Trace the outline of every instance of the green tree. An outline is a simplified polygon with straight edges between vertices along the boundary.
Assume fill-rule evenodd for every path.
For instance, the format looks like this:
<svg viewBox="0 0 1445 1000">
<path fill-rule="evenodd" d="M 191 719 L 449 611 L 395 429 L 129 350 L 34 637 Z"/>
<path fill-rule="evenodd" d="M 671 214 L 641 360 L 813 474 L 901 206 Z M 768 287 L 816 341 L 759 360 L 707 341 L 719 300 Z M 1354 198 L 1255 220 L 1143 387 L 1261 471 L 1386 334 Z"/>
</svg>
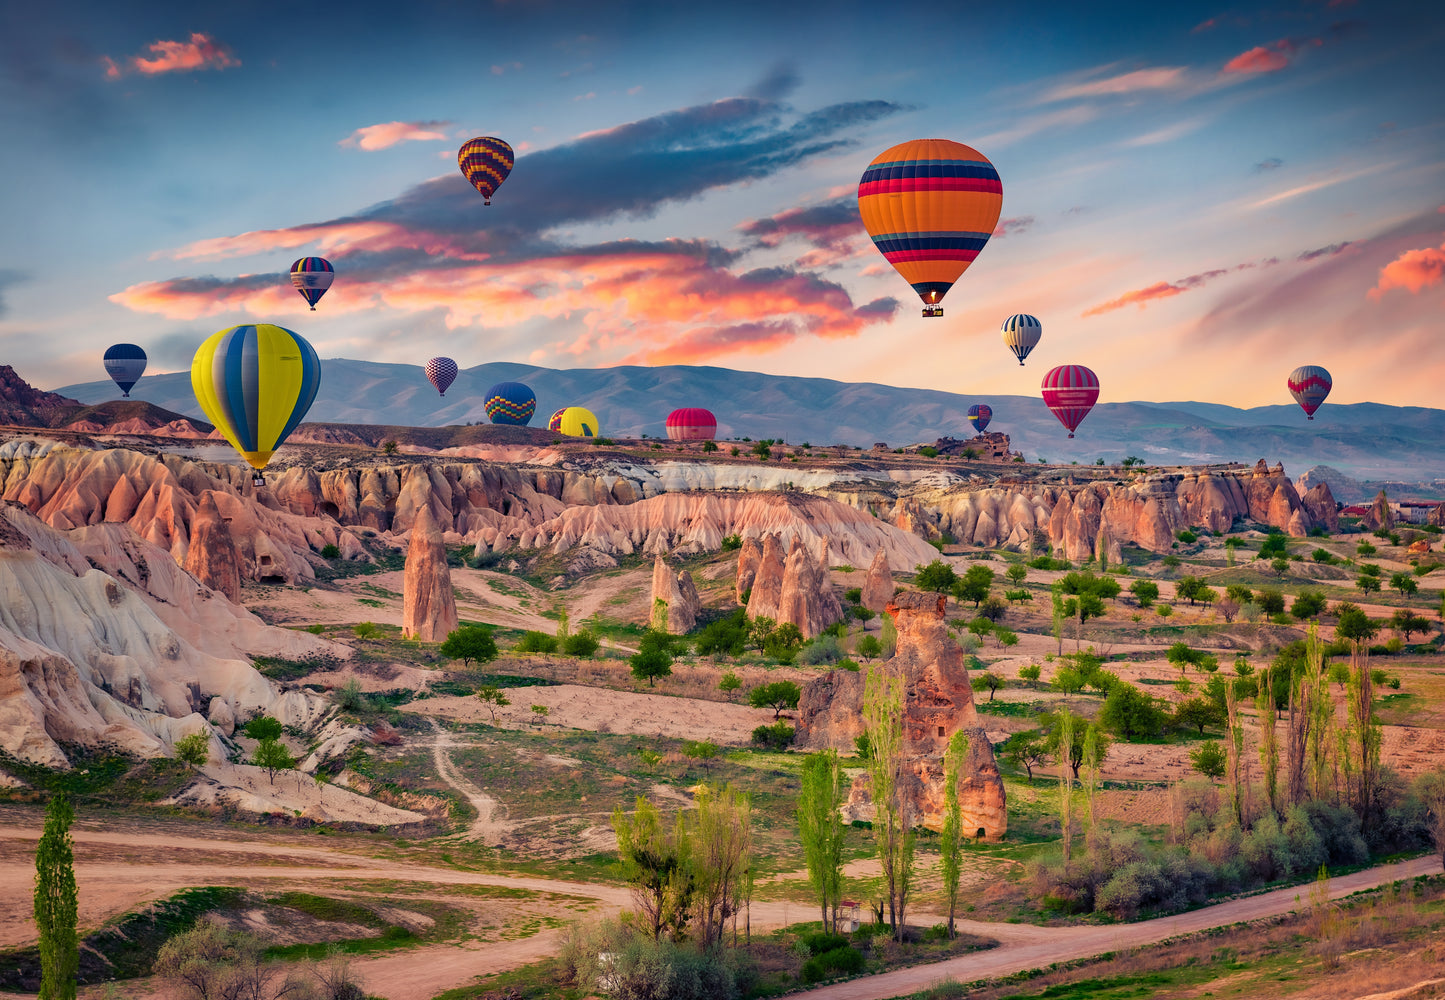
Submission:
<svg viewBox="0 0 1445 1000">
<path fill-rule="evenodd" d="M 1159 594 L 1158 585 L 1152 581 L 1140 579 L 1133 582 L 1129 588 L 1141 608 L 1150 608 L 1158 598 Z"/>
<path fill-rule="evenodd" d="M 1288 558 L 1281 556 L 1275 558 L 1270 561 L 1270 567 L 1277 577 L 1282 579 L 1288 574 L 1290 567 L 1290 562 Z"/>
<path fill-rule="evenodd" d="M 878 637 L 871 634 L 865 634 L 858 639 L 855 648 L 855 652 L 866 661 L 876 659 L 883 653 L 882 644 Z"/>
<path fill-rule="evenodd" d="M 994 630 L 994 637 L 1001 648 L 1008 649 L 1018 644 L 1020 640 L 1018 634 L 1012 630 L 997 626 Z"/>
<path fill-rule="evenodd" d="M 1357 578 L 1356 585 L 1359 590 L 1366 594 L 1374 593 L 1381 589 L 1381 583 L 1379 577 L 1366 574 L 1362 574 Z"/>
<path fill-rule="evenodd" d="M 792 681 L 778 681 L 754 687 L 749 693 L 749 704 L 756 708 L 774 707 L 776 720 L 783 709 L 796 709 L 800 698 L 800 687 Z"/>
<path fill-rule="evenodd" d="M 862 707 L 864 729 L 869 739 L 868 769 L 875 814 L 873 829 L 885 889 L 888 897 L 889 919 L 895 935 L 901 942 L 906 924 L 906 908 L 912 885 L 915 818 L 909 798 L 901 794 L 900 780 L 902 764 L 904 679 L 883 664 L 869 666 L 865 680 Z"/>
<path fill-rule="evenodd" d="M 1390 620 L 1390 626 L 1396 631 L 1402 634 L 1407 642 L 1410 640 L 1411 634 L 1415 632 L 1428 633 L 1431 628 L 1430 620 L 1407 609 L 1402 608 L 1396 610 Z"/>
<path fill-rule="evenodd" d="M 440 654 L 450 659 L 461 659 L 467 668 L 473 660 L 481 663 L 493 661 L 498 655 L 498 648 L 490 627 L 481 625 L 465 625 L 449 633 L 439 648 Z"/>
<path fill-rule="evenodd" d="M 488 707 L 491 717 L 492 724 L 495 725 L 495 710 L 499 707 L 504 707 L 511 704 L 509 700 L 498 686 L 486 685 L 478 689 L 477 696 L 479 702 Z"/>
<path fill-rule="evenodd" d="M 941 560 L 934 560 L 917 571 L 915 583 L 919 589 L 940 593 L 948 592 L 954 585 L 957 579 L 957 575 L 952 566 Z"/>
<path fill-rule="evenodd" d="M 175 753 L 177 758 L 196 767 L 204 766 L 209 760 L 210 752 L 210 735 L 203 731 L 190 734 L 175 741 L 174 746 Z"/>
<path fill-rule="evenodd" d="M 650 687 L 654 686 L 656 678 L 671 676 L 674 657 L 671 637 L 665 633 L 649 629 L 643 636 L 639 644 L 639 651 L 629 658 L 632 675 L 638 679 L 647 679 Z"/>
<path fill-rule="evenodd" d="M 1044 737 L 1049 755 L 1062 763 L 1066 763 L 1077 780 L 1084 761 L 1087 724 L 1083 718 L 1064 709 L 1057 713 L 1048 713 L 1040 717 L 1045 726 Z M 1101 762 L 1105 759 L 1112 745 L 1110 738 L 1101 732 L 1098 737 L 1098 754 Z"/>
<path fill-rule="evenodd" d="M 1042 766 L 1052 755 L 1046 735 L 1036 730 L 1032 732 L 1016 734 L 1007 741 L 1004 747 L 1004 756 L 1016 767 L 1022 767 L 1027 771 L 1029 783 L 1032 784 L 1034 768 Z"/>
<path fill-rule="evenodd" d="M 732 671 L 727 671 L 721 677 L 717 688 L 721 691 L 731 700 L 734 692 L 740 689 L 742 685 L 742 681 L 736 673 Z"/>
<path fill-rule="evenodd" d="M 960 729 L 952 735 L 944 757 L 944 818 L 940 840 L 941 870 L 944 891 L 948 904 L 947 932 L 952 939 L 955 935 L 955 914 L 958 900 L 961 871 L 962 825 L 961 807 L 957 788 L 968 755 L 969 737 Z"/>
<path fill-rule="evenodd" d="M 984 690 L 988 690 L 990 694 L 989 702 L 993 702 L 996 691 L 1006 686 L 1006 679 L 1001 675 L 990 671 L 979 674 L 972 679 L 971 684 L 973 690 L 980 693 Z"/>
<path fill-rule="evenodd" d="M 1205 586 L 1201 579 L 1187 574 L 1176 582 L 1176 597 L 1190 600 L 1191 607 L 1196 603 L 1201 591 Z"/>
<path fill-rule="evenodd" d="M 1014 563 L 1006 570 L 1005 575 L 1007 579 L 1017 587 L 1022 585 L 1027 578 L 1028 574 L 1028 570 L 1026 566 L 1021 563 Z"/>
<path fill-rule="evenodd" d="M 655 941 L 665 932 L 678 932 L 686 925 L 693 893 L 691 846 L 681 811 L 670 831 L 664 827 L 657 809 L 646 796 L 638 795 L 633 812 L 629 817 L 619 805 L 612 814 L 612 825 L 617 836 L 619 857 L 624 878 L 630 885 L 643 925 Z"/>
<path fill-rule="evenodd" d="M 283 733 L 282 723 L 272 717 L 261 715 L 255 717 L 248 721 L 243 730 L 246 736 L 259 740 L 278 740 Z"/>
<path fill-rule="evenodd" d="M 1255 601 L 1262 612 L 1268 615 L 1274 615 L 1285 611 L 1285 598 L 1282 592 L 1276 588 L 1261 588 L 1255 596 Z"/>
<path fill-rule="evenodd" d="M 35 858 L 36 871 L 33 904 L 33 916 L 39 939 L 38 947 L 41 964 L 40 1000 L 75 1000 L 79 957 L 79 943 L 77 931 L 78 895 L 74 873 L 72 840 L 69 831 L 75 815 L 67 794 L 55 793 L 48 804 L 43 831 L 37 846 Z"/>
<path fill-rule="evenodd" d="M 777 626 L 776 620 L 766 616 L 760 616 L 748 621 L 748 641 L 757 652 L 761 654 L 765 651 L 768 642 Z"/>
<path fill-rule="evenodd" d="M 696 648 L 699 655 L 708 656 L 740 656 L 746 651 L 749 637 L 748 625 L 745 608 L 739 608 L 727 617 L 711 622 L 702 629 L 696 640 Z"/>
<path fill-rule="evenodd" d="M 274 785 L 275 771 L 294 768 L 297 762 L 285 745 L 276 739 L 262 738 L 254 750 L 251 763 L 267 771 L 269 782 Z"/>
<path fill-rule="evenodd" d="M 1128 741 L 1133 741 L 1156 738 L 1162 736 L 1167 724 L 1167 716 L 1154 699 L 1133 685 L 1121 682 L 1112 687 L 1099 714 L 1099 722 L 1104 728 Z"/>
<path fill-rule="evenodd" d="M 1405 572 L 1397 572 L 1390 577 L 1390 587 L 1398 590 L 1402 596 L 1414 595 L 1418 590 L 1418 585 L 1412 574 Z"/>
<path fill-rule="evenodd" d="M 1031 663 L 1019 668 L 1019 675 L 1020 679 L 1032 685 L 1036 685 L 1040 678 L 1041 674 L 1041 667 L 1037 664 Z"/>
<path fill-rule="evenodd" d="M 1182 728 L 1196 728 L 1201 737 L 1206 726 L 1223 725 L 1225 721 L 1224 711 L 1211 698 L 1195 696 L 1187 699 L 1179 704 L 1174 711 L 1174 724 Z"/>
<path fill-rule="evenodd" d="M 762 441 L 755 442 L 749 451 L 763 461 L 768 461 L 771 457 L 771 449 L 768 442 Z"/>
<path fill-rule="evenodd" d="M 1326 599 L 1323 592 L 1315 590 L 1303 590 L 1295 599 L 1291 606 L 1291 612 L 1296 618 L 1305 619 L 1315 618 L 1324 612 L 1326 607 Z"/>
<path fill-rule="evenodd" d="M 1189 757 L 1193 769 L 1211 779 L 1216 780 L 1225 774 L 1228 756 L 1222 744 L 1218 741 L 1211 740 L 1189 750 Z"/>
<path fill-rule="evenodd" d="M 596 635 L 586 628 L 565 637 L 562 641 L 564 651 L 567 655 L 582 658 L 591 658 L 598 650 L 600 642 Z"/>
<path fill-rule="evenodd" d="M 747 896 L 752 863 L 751 809 L 749 796 L 727 784 L 718 791 L 703 783 L 696 793 L 694 816 L 691 824 L 693 895 L 691 914 L 699 942 L 704 951 L 718 948 L 722 940 L 727 920 L 741 909 L 741 900 Z"/>
<path fill-rule="evenodd" d="M 973 601 L 976 608 L 988 597 L 996 575 L 991 567 L 975 564 L 968 568 L 962 578 L 956 581 L 952 588 L 953 595 L 957 601 Z"/>
<path fill-rule="evenodd" d="M 1254 595 L 1250 588 L 1241 584 L 1229 584 L 1226 588 L 1226 597 L 1237 602 L 1242 605 L 1252 603 L 1254 599 Z"/>
<path fill-rule="evenodd" d="M 1082 690 L 1086 683 L 1083 673 L 1073 666 L 1060 666 L 1055 672 L 1051 680 L 1051 687 L 1065 694 L 1075 694 Z"/>
<path fill-rule="evenodd" d="M 1338 619 L 1334 634 L 1339 638 L 1357 644 L 1366 642 L 1377 634 L 1378 626 L 1357 606 L 1347 603 L 1342 603 L 1335 608 Z"/>
<path fill-rule="evenodd" d="M 523 653 L 535 653 L 550 654 L 555 652 L 558 646 L 558 637 L 536 630 L 527 630 L 514 646 L 514 652 Z"/>
<path fill-rule="evenodd" d="M 806 756 L 803 763 L 801 787 L 796 811 L 799 827 L 799 838 L 803 846 L 809 882 L 819 902 L 824 932 L 836 931 L 836 916 L 841 896 L 844 840 L 841 807 L 845 800 L 841 769 L 836 752 L 830 749 Z"/>
<path fill-rule="evenodd" d="M 981 616 L 970 621 L 967 626 L 967 630 L 973 635 L 981 640 L 983 637 L 992 633 L 994 628 L 993 622 Z"/>
<path fill-rule="evenodd" d="M 719 749 L 716 744 L 706 740 L 700 741 L 687 741 L 684 745 L 683 752 L 684 756 L 696 761 L 704 767 L 705 772 L 709 774 L 712 763 L 719 755 Z"/>
</svg>

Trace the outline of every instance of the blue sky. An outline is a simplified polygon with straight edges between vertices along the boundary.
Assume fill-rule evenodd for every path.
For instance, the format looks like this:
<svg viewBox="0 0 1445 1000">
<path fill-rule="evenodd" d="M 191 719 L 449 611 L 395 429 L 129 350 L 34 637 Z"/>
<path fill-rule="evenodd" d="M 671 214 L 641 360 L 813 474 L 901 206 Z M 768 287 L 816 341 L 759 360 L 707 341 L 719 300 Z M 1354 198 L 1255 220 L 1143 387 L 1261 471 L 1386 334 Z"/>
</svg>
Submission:
<svg viewBox="0 0 1445 1000">
<path fill-rule="evenodd" d="M 869 4 L 575 4 L 511 1 L 306 8 L 265 4 L 8 5 L 0 14 L 0 149 L 0 360 L 43 387 L 100 377 L 99 353 L 118 340 L 144 345 L 156 371 L 183 369 L 206 335 L 239 322 L 275 321 L 307 336 L 322 355 L 420 363 L 439 353 L 468 365 L 503 359 L 565 367 L 687 362 L 978 393 L 1032 393 L 1051 364 L 1086 363 L 1100 375 L 1104 400 L 1191 398 L 1246 406 L 1285 401 L 1284 376 L 1299 363 L 1321 364 L 1335 373 L 1334 401 L 1438 405 L 1445 366 L 1445 68 L 1445 16 L 1436 4 L 1296 2 L 1265 6 L 1116 4 L 914 5 L 903 15 Z M 933 320 L 869 242 L 856 218 L 856 182 L 872 156 L 898 141 L 947 136 L 982 150 L 1004 179 L 1003 224 Z M 456 171 L 455 148 L 472 135 L 500 135 L 518 149 L 518 166 L 487 209 Z M 284 277 L 293 258 L 322 253 L 337 265 L 337 283 L 312 314 Z M 1041 317 L 1045 341 L 1021 370 L 998 340 L 998 323 L 1016 311 Z"/>
</svg>

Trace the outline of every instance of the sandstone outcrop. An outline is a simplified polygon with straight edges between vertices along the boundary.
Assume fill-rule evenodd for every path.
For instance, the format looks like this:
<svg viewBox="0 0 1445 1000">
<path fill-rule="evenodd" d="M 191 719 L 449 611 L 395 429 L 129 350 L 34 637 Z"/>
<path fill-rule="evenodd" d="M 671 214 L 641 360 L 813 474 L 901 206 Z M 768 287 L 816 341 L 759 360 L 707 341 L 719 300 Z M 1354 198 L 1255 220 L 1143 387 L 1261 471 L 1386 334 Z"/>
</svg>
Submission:
<svg viewBox="0 0 1445 1000">
<path fill-rule="evenodd" d="M 747 617 L 752 618 L 764 617 L 777 620 L 782 594 L 784 563 L 782 541 L 778 535 L 770 534 L 763 538 L 762 549 L 747 606 Z"/>
<path fill-rule="evenodd" d="M 652 581 L 652 607 L 660 599 L 666 606 L 667 632 L 674 634 L 686 634 L 695 627 L 700 606 L 700 599 L 691 575 L 686 570 L 672 571 L 663 557 L 659 555 L 655 557 Z"/>
<path fill-rule="evenodd" d="M 869 568 L 862 587 L 860 603 L 864 607 L 881 614 L 893 597 L 894 585 L 885 552 L 880 549 L 875 555 Z"/>
<path fill-rule="evenodd" d="M 201 583 L 220 592 L 233 602 L 240 602 L 241 577 L 238 553 L 217 506 L 213 490 L 201 493 L 200 501 L 191 522 L 191 531 L 185 569 Z"/>
<path fill-rule="evenodd" d="M 1321 481 L 1312 486 L 1302 495 L 1301 500 L 1315 526 L 1322 527 L 1331 534 L 1340 532 L 1339 507 L 1328 483 Z"/>
<path fill-rule="evenodd" d="M 1374 530 L 1382 528 L 1390 528 L 1394 526 L 1394 517 L 1385 490 L 1381 489 L 1375 498 L 1370 508 L 1362 519 L 1362 526 L 1368 530 Z"/>
<path fill-rule="evenodd" d="M 426 642 L 441 642 L 458 627 L 458 618 L 445 545 L 439 528 L 428 507 L 422 506 L 413 524 L 404 572 L 403 615 L 402 631 L 404 636 Z"/>
<path fill-rule="evenodd" d="M 842 604 L 829 578 L 826 546 L 815 552 L 800 539 L 795 539 L 785 563 L 776 619 L 779 625 L 789 622 L 797 626 L 805 639 L 814 638 L 843 617 Z"/>
<path fill-rule="evenodd" d="M 745 604 L 753 587 L 762 557 L 762 547 L 758 540 L 752 537 L 743 540 L 740 548 L 735 586 L 735 598 L 739 604 Z"/>
<path fill-rule="evenodd" d="M 1445 527 L 1445 503 L 1442 503 L 1431 509 L 1427 515 L 1426 523 L 1434 526 Z"/>
<path fill-rule="evenodd" d="M 898 651 L 881 668 L 901 676 L 904 684 L 903 741 L 904 770 L 899 784 L 917 823 L 935 830 L 941 827 L 943 802 L 943 753 L 956 730 L 968 732 L 970 752 L 961 788 L 965 832 L 971 836 L 981 829 L 987 839 L 997 839 L 1006 832 L 1007 818 L 1004 787 L 986 734 L 979 726 L 963 653 L 944 624 L 945 597 L 904 592 L 887 606 L 898 628 Z M 798 714 L 797 739 L 803 746 L 847 749 L 862 731 L 861 714 L 864 679 L 861 673 L 834 671 L 804 687 Z M 866 785 L 855 784 L 850 806 L 860 819 L 867 810 Z"/>
</svg>

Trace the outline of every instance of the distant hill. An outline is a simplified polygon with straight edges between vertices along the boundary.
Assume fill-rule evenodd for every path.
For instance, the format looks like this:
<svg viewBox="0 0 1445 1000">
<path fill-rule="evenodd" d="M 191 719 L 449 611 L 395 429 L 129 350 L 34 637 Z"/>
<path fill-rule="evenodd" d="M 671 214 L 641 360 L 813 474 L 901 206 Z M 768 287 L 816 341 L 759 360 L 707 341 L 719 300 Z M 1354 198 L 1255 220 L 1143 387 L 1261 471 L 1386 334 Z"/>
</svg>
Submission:
<svg viewBox="0 0 1445 1000">
<path fill-rule="evenodd" d="M 526 382 L 539 396 L 533 426 L 543 426 L 552 411 L 566 405 L 584 405 L 598 414 L 604 434 L 664 436 L 666 413 L 678 406 L 705 406 L 719 417 L 719 437 L 782 438 L 791 443 L 870 445 L 883 440 L 894 446 L 968 434 L 967 408 L 984 401 L 994 409 L 990 430 L 1002 431 L 1032 461 L 1092 463 L 1098 456 L 1112 462 L 1133 454 L 1153 463 L 1249 462 L 1265 456 L 1296 473 L 1323 462 L 1359 479 L 1429 480 L 1445 476 L 1445 410 L 1377 404 L 1325 405 L 1311 422 L 1293 404 L 1242 409 L 1203 402 L 1114 402 L 1097 405 L 1072 442 L 1039 397 L 967 396 L 942 391 L 744 372 L 715 367 L 675 366 L 558 370 L 512 363 L 490 363 L 461 371 L 445 397 L 439 397 L 418 366 L 332 359 L 324 360 L 321 389 L 307 419 L 325 423 L 439 426 L 486 421 L 482 399 L 488 387 L 504 379 Z M 144 376 L 131 393 L 167 409 L 201 418 L 187 372 Z M 118 393 L 111 381 L 64 386 L 55 391 L 87 404 L 115 398 Z"/>
<path fill-rule="evenodd" d="M 0 424 L 16 426 L 56 429 L 71 429 L 95 433 L 145 433 L 154 431 L 191 437 L 203 436 L 212 432 L 212 425 L 139 399 L 114 399 L 90 405 L 57 393 L 35 390 L 10 366 L 0 366 Z"/>
</svg>

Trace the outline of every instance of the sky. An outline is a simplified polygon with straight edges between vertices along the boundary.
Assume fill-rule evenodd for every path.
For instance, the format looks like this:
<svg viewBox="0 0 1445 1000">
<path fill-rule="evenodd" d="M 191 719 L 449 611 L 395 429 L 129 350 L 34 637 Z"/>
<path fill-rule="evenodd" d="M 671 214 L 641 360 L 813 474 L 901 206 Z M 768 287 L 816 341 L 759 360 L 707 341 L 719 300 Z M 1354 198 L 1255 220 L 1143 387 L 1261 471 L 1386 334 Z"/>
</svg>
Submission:
<svg viewBox="0 0 1445 1000">
<path fill-rule="evenodd" d="M 237 323 L 276 322 L 308 338 L 321 356 L 422 364 L 436 354 L 470 365 L 505 360 L 559 368 L 691 364 L 986 394 L 1035 394 L 1049 366 L 1084 363 L 1100 376 L 1102 401 L 1193 399 L 1246 407 L 1288 401 L 1285 378 L 1296 365 L 1321 364 L 1334 374 L 1332 401 L 1440 406 L 1445 391 L 1445 4 L 1300 0 L 1251 7 L 1209 3 L 632 3 L 489 0 L 303 6 L 266 3 L 61 3 L 0 6 L 0 359 L 41 388 L 103 378 L 99 355 L 112 342 L 141 344 L 155 372 L 184 370 L 204 337 Z M 872 245 L 857 215 L 857 181 L 875 155 L 901 141 L 945 137 L 976 147 L 996 165 L 1005 191 L 999 228 L 932 317 Z M 487 208 L 456 167 L 456 148 L 483 134 L 511 142 L 517 165 Z M 338 277 L 313 314 L 288 282 L 292 260 L 323 254 Z M 1000 322 L 1019 311 L 1041 318 L 1045 338 L 1022 369 L 1000 341 Z"/>
</svg>

